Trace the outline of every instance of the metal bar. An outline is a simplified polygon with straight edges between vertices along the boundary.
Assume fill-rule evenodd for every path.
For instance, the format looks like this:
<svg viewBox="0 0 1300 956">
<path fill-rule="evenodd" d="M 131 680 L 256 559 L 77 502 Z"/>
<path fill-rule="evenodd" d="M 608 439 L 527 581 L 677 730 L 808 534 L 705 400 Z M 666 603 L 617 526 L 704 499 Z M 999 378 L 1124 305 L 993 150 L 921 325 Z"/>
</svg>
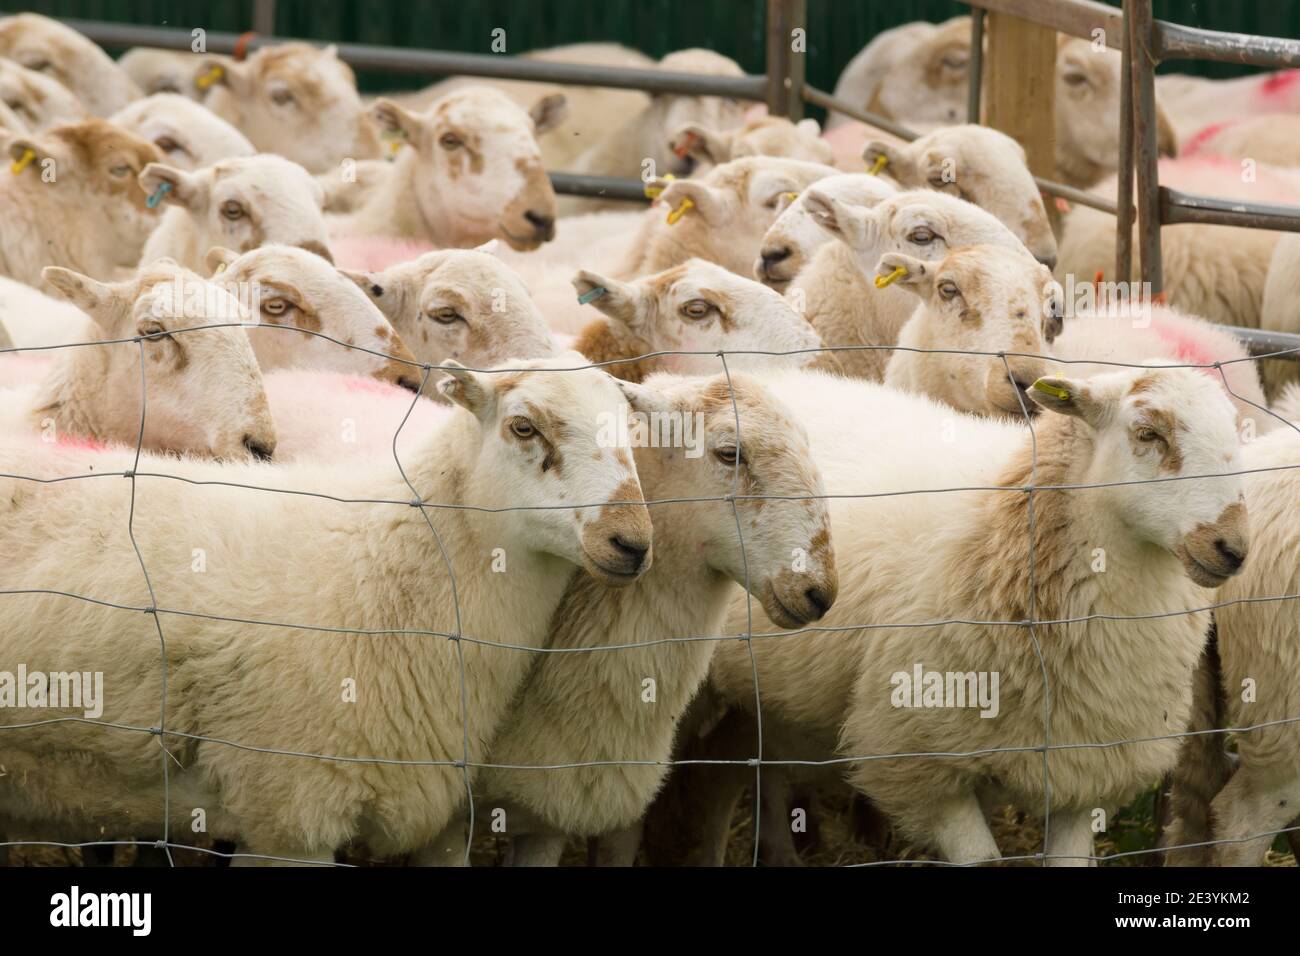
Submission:
<svg viewBox="0 0 1300 956">
<path fill-rule="evenodd" d="M 1167 224 L 1180 223 L 1203 223 L 1282 231 L 1300 232 L 1300 206 L 1292 205 L 1251 203 L 1185 193 L 1160 186 L 1160 205 L 1162 221 Z"/>
<path fill-rule="evenodd" d="M 909 142 L 919 138 L 919 134 L 892 120 L 871 113 L 866 110 L 852 105 L 810 85 L 803 85 L 802 96 L 805 101 L 828 110 L 842 113 L 854 119 L 890 133 Z"/>
<path fill-rule="evenodd" d="M 1134 145 L 1134 118 L 1132 72 L 1132 52 L 1126 31 L 1121 50 L 1121 62 L 1119 147 L 1116 207 L 1116 281 L 1130 281 L 1132 273 L 1132 237 L 1135 214 L 1132 199 L 1135 160 Z"/>
<path fill-rule="evenodd" d="M 1300 361 L 1300 335 L 1295 334 L 1232 326 L 1218 325 L 1218 329 L 1233 335 L 1243 342 L 1252 356 L 1281 352 L 1287 353 L 1271 356 L 1277 359 L 1291 361 Z"/>
<path fill-rule="evenodd" d="M 650 201 L 644 194 L 644 183 L 636 179 L 561 172 L 549 172 L 548 176 L 556 193 L 619 200 L 636 201 L 644 204 Z"/>
<path fill-rule="evenodd" d="M 985 17 L 985 11 L 978 7 L 973 7 L 971 13 L 971 36 L 968 78 L 968 101 L 967 105 L 968 123 L 978 124 L 980 120 L 983 73 L 983 56 Z"/>
<path fill-rule="evenodd" d="M 1042 192 L 1065 199 L 1072 203 L 1089 207 L 1114 215 L 1117 213 L 1117 204 L 1100 195 L 1061 183 L 1035 176 L 1034 181 Z"/>
<path fill-rule="evenodd" d="M 791 11 L 787 0 L 767 0 L 766 11 L 766 57 L 765 61 L 766 81 L 766 101 L 769 115 L 787 117 L 790 110 L 790 100 L 788 79 L 792 68 L 792 52 L 789 40 L 791 26 L 789 18 Z"/>
<path fill-rule="evenodd" d="M 1123 41 L 1123 18 L 1121 12 L 1113 6 L 1091 0 L 1053 0 L 1049 3 L 1042 0 L 973 0 L 972 5 L 976 3 L 985 10 L 1001 12 L 1048 27 L 1075 37 L 1092 40 L 1095 29 L 1101 28 L 1105 33 L 1107 46 L 1121 50 Z"/>
<path fill-rule="evenodd" d="M 1300 66 L 1300 40 L 1258 36 L 1209 30 L 1161 21 L 1154 24 L 1153 51 L 1158 60 L 1183 59 L 1199 59 L 1280 69 Z"/>
<path fill-rule="evenodd" d="M 468 75 L 575 85 L 637 89 L 653 92 L 732 97 L 762 102 L 767 96 L 767 79 L 763 76 L 730 77 L 577 64 L 565 64 L 487 54 L 473 54 L 344 43 L 336 45 L 340 58 L 354 67 L 392 73 L 435 76 Z M 105 47 L 148 46 L 189 51 L 193 39 L 187 30 L 74 20 L 61 21 Z M 205 37 L 209 53 L 233 53 L 239 34 L 211 32 Z M 267 45 L 294 42 L 287 38 L 256 36 L 247 43 L 248 53 Z"/>
<path fill-rule="evenodd" d="M 1152 22 L 1151 0 L 1125 0 L 1124 7 L 1130 47 L 1130 79 L 1132 86 L 1137 183 L 1138 242 L 1142 282 L 1148 283 L 1152 294 L 1158 294 L 1163 287 L 1160 236 L 1161 226 L 1158 169 L 1157 116 L 1155 105 L 1154 82 L 1155 61 L 1151 54 Z"/>
<path fill-rule="evenodd" d="M 802 92 L 806 79 L 806 42 L 807 6 L 806 0 L 790 0 L 790 32 L 787 39 L 787 44 L 791 49 L 788 78 L 789 82 L 787 90 L 788 116 L 792 121 L 798 121 L 804 117 L 804 104 Z M 794 50 L 794 30 L 803 30 L 804 48 L 798 51 Z"/>
</svg>

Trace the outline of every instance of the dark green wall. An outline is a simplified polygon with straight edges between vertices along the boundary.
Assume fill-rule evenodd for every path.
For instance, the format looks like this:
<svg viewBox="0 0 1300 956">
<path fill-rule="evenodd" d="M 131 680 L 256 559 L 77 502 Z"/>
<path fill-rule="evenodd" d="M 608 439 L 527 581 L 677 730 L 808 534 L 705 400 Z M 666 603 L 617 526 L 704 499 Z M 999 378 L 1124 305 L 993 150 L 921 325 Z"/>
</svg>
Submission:
<svg viewBox="0 0 1300 956">
<path fill-rule="evenodd" d="M 688 46 L 708 47 L 735 58 L 748 72 L 762 71 L 764 0 L 277 0 L 277 33 L 288 36 L 489 53 L 491 30 L 502 26 L 507 32 L 508 52 L 583 40 L 611 40 L 634 46 L 655 57 Z M 808 80 L 829 90 L 843 65 L 878 31 L 915 19 L 939 21 L 970 9 L 955 0 L 808 0 Z M 251 26 L 251 0 L 30 0 L 24 3 L 2 0 L 0 9 L 10 12 L 25 9 L 53 15 L 238 32 Z M 1300 0 L 1155 0 L 1157 17 L 1216 29 L 1290 37 L 1300 36 Z M 422 85 L 418 79 L 366 75 L 360 78 L 366 89 Z M 1242 68 L 1216 64 L 1176 64 L 1173 68 L 1216 76 L 1236 75 Z"/>
</svg>

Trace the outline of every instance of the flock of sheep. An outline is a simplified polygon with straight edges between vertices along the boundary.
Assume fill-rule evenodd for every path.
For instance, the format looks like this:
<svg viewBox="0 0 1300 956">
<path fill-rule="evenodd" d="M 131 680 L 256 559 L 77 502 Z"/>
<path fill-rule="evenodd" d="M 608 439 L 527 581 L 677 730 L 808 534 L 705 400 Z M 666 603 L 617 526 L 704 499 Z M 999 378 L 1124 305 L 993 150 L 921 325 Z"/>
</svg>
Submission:
<svg viewBox="0 0 1300 956">
<path fill-rule="evenodd" d="M 331 862 L 342 852 L 446 866 L 469 862 L 469 837 L 505 836 L 514 864 L 556 865 L 570 840 L 591 839 L 598 863 L 722 863 L 740 797 L 762 775 L 754 805 L 764 862 L 795 864 L 808 787 L 850 787 L 906 840 L 954 864 L 1000 858 L 988 815 L 1006 804 L 1047 821 L 1046 862 L 1088 865 L 1113 813 L 1172 774 L 1168 863 L 1257 864 L 1300 807 L 1300 615 L 1300 395 L 1293 362 L 1257 363 L 1222 324 L 1300 331 L 1295 238 L 1201 224 L 1164 230 L 1166 301 L 1113 296 L 1114 219 L 1086 207 L 1046 206 L 1017 143 L 992 129 L 959 123 L 966 98 L 969 21 L 910 24 L 877 36 L 845 69 L 836 94 L 924 132 L 909 144 L 845 120 L 788 122 L 719 98 L 453 79 L 419 92 L 364 101 L 333 48 L 270 45 L 243 59 L 133 49 L 118 61 L 58 22 L 28 13 L 0 19 L 0 131 L 10 165 L 0 186 L 0 844 L 166 839 L 174 855 L 233 842 L 233 863 Z M 1161 182 L 1218 195 L 1300 203 L 1300 71 L 1232 81 L 1161 78 Z M 1056 179 L 1114 196 L 1119 54 L 1063 37 L 1058 50 Z M 624 47 L 586 43 L 529 57 L 738 76 L 729 59 L 697 48 L 652 61 Z M 645 177 L 648 210 L 554 195 L 546 169 Z M 101 714 L 67 697 L 69 674 L 102 677 Z"/>
</svg>

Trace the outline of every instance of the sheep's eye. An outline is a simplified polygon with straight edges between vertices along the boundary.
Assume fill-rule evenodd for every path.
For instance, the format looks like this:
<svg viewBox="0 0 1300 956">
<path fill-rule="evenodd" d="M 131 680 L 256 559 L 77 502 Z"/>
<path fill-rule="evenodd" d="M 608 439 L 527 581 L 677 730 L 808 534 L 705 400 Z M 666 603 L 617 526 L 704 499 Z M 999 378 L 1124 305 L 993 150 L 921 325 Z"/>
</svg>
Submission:
<svg viewBox="0 0 1300 956">
<path fill-rule="evenodd" d="M 261 303 L 261 308 L 264 313 L 271 316 L 281 316 L 287 313 L 292 307 L 288 300 L 281 298 L 276 298 Z"/>
<path fill-rule="evenodd" d="M 1145 443 L 1164 443 L 1164 438 L 1160 433 L 1150 428 L 1142 428 L 1137 431 L 1136 436 L 1139 441 Z"/>
<path fill-rule="evenodd" d="M 714 306 L 706 300 L 700 299 L 693 299 L 684 304 L 681 310 L 681 314 L 685 317 L 692 319 L 702 319 L 711 314 L 714 310 Z"/>
<path fill-rule="evenodd" d="M 928 178 L 928 184 L 932 189 L 941 190 L 951 183 L 941 174 Z"/>
<path fill-rule="evenodd" d="M 157 147 L 162 151 L 168 153 L 175 152 L 183 148 L 173 139 L 166 136 L 159 136 L 154 142 Z"/>
<path fill-rule="evenodd" d="M 294 94 L 290 90 L 283 88 L 278 88 L 271 91 L 270 96 L 271 101 L 277 105 L 288 105 L 295 102 Z"/>
<path fill-rule="evenodd" d="M 442 147 L 447 150 L 455 150 L 463 145 L 463 141 L 454 133 L 449 132 L 443 134 L 440 138 L 439 142 Z"/>
<path fill-rule="evenodd" d="M 531 422 L 525 418 L 518 417 L 511 420 L 509 427 L 512 434 L 519 439 L 526 440 L 530 439 L 536 435 L 537 431 Z"/>
<path fill-rule="evenodd" d="M 952 70 L 966 70 L 968 61 L 967 58 L 958 56 L 947 56 L 942 59 L 942 65 L 946 68 Z"/>
<path fill-rule="evenodd" d="M 143 337 L 154 340 L 163 339 L 170 339 L 171 335 L 167 331 L 162 325 L 156 322 L 144 322 L 138 328 L 138 334 Z"/>
<path fill-rule="evenodd" d="M 233 221 L 240 219 L 245 215 L 245 211 L 241 204 L 233 200 L 228 200 L 221 207 L 221 215 L 228 220 Z"/>
<path fill-rule="evenodd" d="M 122 178 L 134 172 L 131 166 L 124 164 L 111 167 L 109 171 L 110 175 L 116 178 Z"/>
<path fill-rule="evenodd" d="M 918 245 L 927 245 L 934 241 L 936 234 L 928 228 L 923 226 L 913 229 L 908 235 L 908 240 L 912 243 Z"/>
<path fill-rule="evenodd" d="M 1089 82 L 1087 75 L 1080 72 L 1069 72 L 1064 75 L 1063 79 L 1067 86 L 1078 87 L 1085 85 Z"/>
<path fill-rule="evenodd" d="M 941 297 L 946 300 L 952 300 L 960 294 L 959 288 L 952 281 L 943 281 L 938 286 L 938 290 Z"/>
<path fill-rule="evenodd" d="M 39 72 L 49 69 L 50 63 L 48 60 L 40 58 L 29 58 L 21 64 L 31 70 Z"/>
<path fill-rule="evenodd" d="M 429 317 L 434 321 L 444 325 L 451 325 L 458 321 L 462 321 L 463 317 L 454 309 L 449 307 L 444 307 L 435 310 L 429 313 Z"/>
<path fill-rule="evenodd" d="M 739 460 L 743 460 L 740 455 L 739 450 L 735 447 L 719 447 L 714 450 L 714 455 L 717 460 L 725 465 L 732 466 L 736 465 Z"/>
</svg>

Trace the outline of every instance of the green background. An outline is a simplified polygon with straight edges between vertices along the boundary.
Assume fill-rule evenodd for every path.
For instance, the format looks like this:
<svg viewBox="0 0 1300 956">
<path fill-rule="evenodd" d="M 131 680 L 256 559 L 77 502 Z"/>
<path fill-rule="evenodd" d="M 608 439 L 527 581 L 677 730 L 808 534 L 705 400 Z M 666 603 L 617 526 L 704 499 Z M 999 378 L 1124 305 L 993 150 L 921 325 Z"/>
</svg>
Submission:
<svg viewBox="0 0 1300 956">
<path fill-rule="evenodd" d="M 276 32 L 282 36 L 487 53 L 492 29 L 505 27 L 509 53 L 577 41 L 605 40 L 625 43 L 656 57 L 673 50 L 693 46 L 706 47 L 735 58 L 749 73 L 763 70 L 765 0 L 277 0 Z M 876 32 L 916 19 L 939 21 L 970 10 L 955 0 L 808 0 L 808 81 L 829 91 L 843 66 Z M 49 15 L 238 32 L 251 28 L 251 0 L 178 0 L 28 0 L 24 3 L 0 2 L 0 11 L 31 10 Z M 1300 36 L 1300 0 L 1156 0 L 1155 11 L 1158 18 L 1215 29 L 1288 37 Z M 359 79 L 366 90 L 424 85 L 419 78 L 365 74 Z M 1188 62 L 1169 65 L 1181 71 L 1223 77 L 1244 72 L 1231 65 Z"/>
</svg>

